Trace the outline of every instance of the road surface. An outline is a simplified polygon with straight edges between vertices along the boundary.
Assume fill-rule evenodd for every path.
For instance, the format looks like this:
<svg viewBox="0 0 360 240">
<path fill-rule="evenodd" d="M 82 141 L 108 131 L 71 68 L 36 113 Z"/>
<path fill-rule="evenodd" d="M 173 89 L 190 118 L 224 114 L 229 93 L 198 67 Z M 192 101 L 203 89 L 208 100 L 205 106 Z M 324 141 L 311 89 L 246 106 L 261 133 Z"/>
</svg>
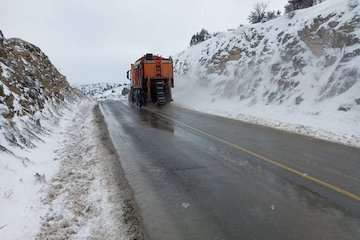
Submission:
<svg viewBox="0 0 360 240">
<path fill-rule="evenodd" d="M 101 106 L 112 139 L 127 178 L 132 189 L 143 221 L 146 239 L 156 240 L 199 239 L 203 240 L 254 239 L 298 239 L 317 240 L 360 239 L 360 149 L 353 148 L 269 128 L 188 110 L 172 105 L 161 108 L 149 107 L 141 110 L 118 101 L 104 101 Z"/>
</svg>

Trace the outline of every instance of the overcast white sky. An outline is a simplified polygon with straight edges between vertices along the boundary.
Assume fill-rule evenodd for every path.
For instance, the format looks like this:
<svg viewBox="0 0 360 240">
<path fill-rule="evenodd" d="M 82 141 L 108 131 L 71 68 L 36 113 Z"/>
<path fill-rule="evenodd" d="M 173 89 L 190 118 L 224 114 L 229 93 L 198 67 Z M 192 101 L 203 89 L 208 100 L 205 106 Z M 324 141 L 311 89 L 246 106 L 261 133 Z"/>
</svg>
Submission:
<svg viewBox="0 0 360 240">
<path fill-rule="evenodd" d="M 212 32 L 234 28 L 241 24 L 247 23 L 246 17 L 257 0 L 102 0 L 0 0 L 1 11 L 0 16 L 0 28 L 6 37 L 18 37 L 33 43 L 41 48 L 62 73 L 66 75 L 71 83 L 79 83 L 113 81 L 125 81 L 125 73 L 130 63 L 148 51 L 166 56 L 175 54 L 187 48 L 192 34 L 204 28 Z M 268 0 L 270 8 L 282 10 L 287 0 Z"/>
</svg>

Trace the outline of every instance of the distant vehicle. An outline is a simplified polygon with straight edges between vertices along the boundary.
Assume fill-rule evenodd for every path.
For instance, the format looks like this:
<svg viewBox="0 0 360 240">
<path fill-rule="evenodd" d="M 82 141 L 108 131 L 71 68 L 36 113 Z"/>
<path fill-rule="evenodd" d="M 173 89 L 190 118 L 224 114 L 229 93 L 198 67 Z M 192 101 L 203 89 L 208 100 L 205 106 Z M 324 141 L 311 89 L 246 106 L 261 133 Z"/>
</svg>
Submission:
<svg viewBox="0 0 360 240">
<path fill-rule="evenodd" d="M 129 94 L 129 102 L 136 104 L 139 108 L 147 104 L 147 103 L 151 103 L 159 105 L 164 105 L 172 101 L 172 94 L 170 89 L 174 87 L 173 66 L 173 62 L 171 58 L 166 58 L 159 56 L 151 54 L 146 54 L 135 62 L 134 64 L 131 64 L 131 70 L 127 71 L 127 77 L 131 82 L 131 86 Z"/>
</svg>

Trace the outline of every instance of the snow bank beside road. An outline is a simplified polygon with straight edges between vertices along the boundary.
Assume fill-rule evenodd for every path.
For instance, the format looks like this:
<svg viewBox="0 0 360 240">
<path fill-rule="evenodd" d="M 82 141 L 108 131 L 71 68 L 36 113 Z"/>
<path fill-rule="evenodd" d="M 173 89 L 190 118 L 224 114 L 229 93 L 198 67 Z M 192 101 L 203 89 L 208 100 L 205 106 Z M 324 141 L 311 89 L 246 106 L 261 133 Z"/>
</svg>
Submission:
<svg viewBox="0 0 360 240">
<path fill-rule="evenodd" d="M 70 124 L 73 117 L 74 112 L 68 109 L 64 108 L 58 111 L 58 115 L 51 120 L 42 122 L 47 127 L 43 134 L 36 137 L 36 148 L 28 149 L 23 149 L 16 147 L 7 146 L 11 151 L 0 152 L 0 226 L 2 227 L 0 231 L 0 239 L 4 240 L 17 239 L 33 239 L 39 228 L 40 217 L 44 210 L 39 198 L 51 177 L 58 171 L 59 163 L 56 159 L 56 150 L 60 142 L 65 141 L 63 128 Z M 16 119 L 23 123 L 21 119 Z"/>
<path fill-rule="evenodd" d="M 0 153 L 0 240 L 35 239 L 39 240 L 60 239 L 110 239 L 142 239 L 142 235 L 139 225 L 140 219 L 136 217 L 135 208 L 130 190 L 124 177 L 117 156 L 113 150 L 101 117 L 99 110 L 93 111 L 96 103 L 85 99 L 72 110 L 63 111 L 63 117 L 50 129 L 52 133 L 43 139 L 43 143 L 39 144 L 33 150 L 18 150 L 15 156 L 4 152 Z"/>
<path fill-rule="evenodd" d="M 112 148 L 112 144 L 110 140 L 99 109 L 93 105 L 83 105 L 76 115 L 71 126 L 66 129 L 67 142 L 62 145 L 58 152 L 58 157 L 61 162 L 59 171 L 49 184 L 47 195 L 42 200 L 48 207 L 47 213 L 42 220 L 42 227 L 37 239 L 42 240 L 65 238 L 80 239 L 102 239 L 106 240 L 117 239 L 143 239 L 139 226 L 140 222 L 136 215 L 131 193 L 126 180 L 122 174 L 122 170 L 116 154 Z"/>
<path fill-rule="evenodd" d="M 356 147 L 360 147 L 360 114 L 355 115 L 344 113 L 344 117 L 340 118 L 331 114 L 321 114 L 314 109 L 305 110 L 300 111 L 295 108 L 284 108 L 280 106 L 254 106 L 250 107 L 245 104 L 237 103 L 227 100 L 219 100 L 215 103 L 210 103 L 202 98 L 197 98 L 195 95 L 190 98 L 175 98 L 175 104 L 181 107 L 187 108 L 198 111 L 239 120 L 246 122 L 262 125 L 299 134 Z"/>
</svg>

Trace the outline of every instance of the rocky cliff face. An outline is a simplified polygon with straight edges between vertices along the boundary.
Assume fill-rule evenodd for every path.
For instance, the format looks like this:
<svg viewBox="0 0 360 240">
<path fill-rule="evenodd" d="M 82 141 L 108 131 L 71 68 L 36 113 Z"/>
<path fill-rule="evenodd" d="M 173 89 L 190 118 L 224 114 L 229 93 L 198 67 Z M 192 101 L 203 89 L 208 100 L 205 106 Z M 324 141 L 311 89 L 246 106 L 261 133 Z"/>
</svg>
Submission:
<svg viewBox="0 0 360 240">
<path fill-rule="evenodd" d="M 2 90 L 0 93 L 0 104 L 6 105 L 7 111 L 1 114 L 6 118 L 11 118 L 15 116 L 22 116 L 26 114 L 33 114 L 37 111 L 42 110 L 46 101 L 50 100 L 59 102 L 64 100 L 64 96 L 72 90 L 65 78 L 52 64 L 46 55 L 36 46 L 23 40 L 14 38 L 10 39 L 6 39 L 2 38 L 0 45 L 0 79 Z"/>
<path fill-rule="evenodd" d="M 40 119 L 44 117 L 52 118 L 50 115 L 55 115 L 54 110 L 64 102 L 66 98 L 70 100 L 76 95 L 75 90 L 71 88 L 65 77 L 54 67 L 47 56 L 36 46 L 23 40 L 14 38 L 6 39 L 1 32 L 0 37 L 0 146 L 6 146 L 10 141 L 10 145 L 21 147 L 33 147 L 35 145 L 33 140 L 38 138 L 37 134 L 45 131 L 41 126 Z"/>
<path fill-rule="evenodd" d="M 337 125 L 321 126 L 327 130 L 336 129 L 348 120 L 354 124 L 360 116 L 360 8 L 358 0 L 328 0 L 320 4 L 308 9 L 296 11 L 294 17 L 284 16 L 277 19 L 264 23 L 240 27 L 233 31 L 220 33 L 216 36 L 179 54 L 175 57 L 176 79 L 175 99 L 178 103 L 200 109 L 206 109 L 212 112 L 216 112 L 215 108 L 222 109 L 228 115 L 234 117 L 243 114 L 250 114 L 257 117 L 312 126 L 318 126 L 312 121 L 303 120 L 307 118 L 321 122 L 321 117 L 334 117 Z M 349 128 L 346 132 L 351 133 L 360 135 L 360 131 L 353 131 Z M 283 116 L 291 115 L 298 120 Z M 342 118 L 346 119 L 341 123 Z"/>
</svg>

